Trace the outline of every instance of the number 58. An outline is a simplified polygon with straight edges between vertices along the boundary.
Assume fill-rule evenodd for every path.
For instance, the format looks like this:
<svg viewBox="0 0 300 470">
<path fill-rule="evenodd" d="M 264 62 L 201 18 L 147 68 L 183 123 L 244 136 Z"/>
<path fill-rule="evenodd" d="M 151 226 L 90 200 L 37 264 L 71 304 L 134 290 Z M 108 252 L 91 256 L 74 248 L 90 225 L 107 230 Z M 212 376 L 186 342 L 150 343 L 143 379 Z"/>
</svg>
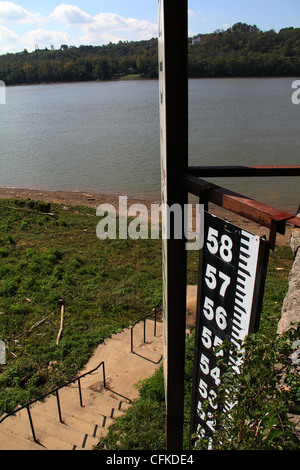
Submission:
<svg viewBox="0 0 300 470">
<path fill-rule="evenodd" d="M 230 262 L 233 257 L 232 250 L 233 246 L 233 242 L 231 238 L 227 235 L 222 235 L 220 241 L 218 240 L 219 232 L 211 227 L 209 227 L 207 238 L 207 246 L 209 251 L 213 254 L 219 253 L 222 259 L 226 262 Z"/>
</svg>

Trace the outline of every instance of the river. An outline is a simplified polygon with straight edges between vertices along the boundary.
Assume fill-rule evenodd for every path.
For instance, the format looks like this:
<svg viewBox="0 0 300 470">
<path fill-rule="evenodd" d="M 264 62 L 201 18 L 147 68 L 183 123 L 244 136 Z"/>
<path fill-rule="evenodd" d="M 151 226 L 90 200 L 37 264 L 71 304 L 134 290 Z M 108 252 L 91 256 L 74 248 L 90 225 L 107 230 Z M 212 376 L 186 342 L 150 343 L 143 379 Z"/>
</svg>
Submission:
<svg viewBox="0 0 300 470">
<path fill-rule="evenodd" d="M 156 197 L 160 194 L 159 121 L 158 82 L 154 80 L 94 82 L 7 87 L 6 92 L 6 104 L 0 106 L 0 186 L 33 189 L 89 191 L 93 192 Z M 194 165 L 255 165 L 300 164 L 299 150 L 300 146 L 300 105 L 294 105 L 291 99 L 293 78 L 244 79 L 194 79 L 189 81 L 189 164 Z M 291 178 L 249 178 L 227 179 L 223 178 L 212 180 L 223 186 L 281 209 L 295 211 L 300 203 L 300 190 L 299 177 Z"/>
</svg>

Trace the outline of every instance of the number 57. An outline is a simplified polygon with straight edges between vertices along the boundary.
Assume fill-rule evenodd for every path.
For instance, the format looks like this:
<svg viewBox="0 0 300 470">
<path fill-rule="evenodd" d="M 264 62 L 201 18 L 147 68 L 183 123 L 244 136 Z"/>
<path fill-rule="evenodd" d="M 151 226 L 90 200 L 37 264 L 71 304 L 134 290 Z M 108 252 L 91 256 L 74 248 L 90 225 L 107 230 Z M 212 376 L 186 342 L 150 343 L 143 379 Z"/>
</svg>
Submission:
<svg viewBox="0 0 300 470">
<path fill-rule="evenodd" d="M 205 276 L 205 281 L 208 287 L 213 290 L 217 287 L 217 269 L 209 264 L 207 264 Z M 220 289 L 219 294 L 223 297 L 224 297 L 227 289 L 231 281 L 230 277 L 225 274 L 221 271 L 218 271 L 218 277 L 222 279 L 223 281 L 220 287 Z"/>
</svg>

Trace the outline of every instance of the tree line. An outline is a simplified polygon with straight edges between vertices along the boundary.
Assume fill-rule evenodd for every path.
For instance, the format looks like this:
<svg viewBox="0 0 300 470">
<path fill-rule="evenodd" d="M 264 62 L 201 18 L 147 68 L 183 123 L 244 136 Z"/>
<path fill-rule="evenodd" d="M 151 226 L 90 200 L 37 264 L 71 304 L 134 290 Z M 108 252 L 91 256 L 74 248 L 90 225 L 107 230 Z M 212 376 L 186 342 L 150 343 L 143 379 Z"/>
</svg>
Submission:
<svg viewBox="0 0 300 470">
<path fill-rule="evenodd" d="M 211 34 L 198 36 L 200 41 L 189 47 L 189 77 L 244 77 L 251 76 L 255 77 L 272 76 L 295 76 L 300 75 L 300 28 L 284 28 L 277 33 L 273 30 L 263 32 L 256 25 L 252 26 L 244 23 L 237 23 L 225 31 L 218 30 Z"/>
<path fill-rule="evenodd" d="M 146 41 L 140 41 L 122 42 L 100 46 L 81 46 L 77 47 L 64 44 L 58 49 L 51 48 L 39 49 L 29 53 L 26 49 L 22 52 L 0 55 L 0 79 L 7 85 L 104 80 L 110 80 L 119 78 L 129 75 L 136 75 L 146 78 L 158 79 L 158 50 L 157 37 Z M 300 76 L 300 28 L 284 28 L 277 33 L 273 30 L 263 32 L 255 25 L 249 25 L 245 23 L 237 23 L 226 30 L 218 30 L 213 33 L 200 35 L 189 39 L 188 50 L 188 69 L 189 77 L 227 77 Z"/>
<path fill-rule="evenodd" d="M 38 49 L 30 53 L 26 50 L 15 54 L 10 53 L 0 56 L 0 79 L 4 81 L 6 85 L 29 84 L 60 82 L 68 82 L 116 79 L 129 74 L 138 74 L 147 78 L 157 78 L 157 64 L 158 60 L 157 49 L 157 39 L 152 39 L 147 41 L 111 43 L 103 46 L 81 46 L 77 47 L 64 44 L 57 50 L 47 48 L 42 50 Z"/>
</svg>

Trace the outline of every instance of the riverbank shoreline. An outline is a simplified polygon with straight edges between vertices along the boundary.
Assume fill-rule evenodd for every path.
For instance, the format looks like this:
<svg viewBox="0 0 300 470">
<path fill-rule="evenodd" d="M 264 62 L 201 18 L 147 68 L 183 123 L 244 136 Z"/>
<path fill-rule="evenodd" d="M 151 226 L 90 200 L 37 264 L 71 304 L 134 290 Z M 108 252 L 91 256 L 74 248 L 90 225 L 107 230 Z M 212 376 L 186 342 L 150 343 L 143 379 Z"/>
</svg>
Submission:
<svg viewBox="0 0 300 470">
<path fill-rule="evenodd" d="M 106 80 L 85 80 L 65 81 L 43 82 L 28 83 L 10 84 L 4 85 L 7 87 L 5 88 L 33 86 L 38 85 L 68 85 L 84 83 L 109 83 L 127 81 L 155 81 L 159 83 L 159 79 L 157 78 L 142 77 L 141 75 L 135 74 L 122 76 L 118 78 L 114 78 Z M 253 79 L 257 80 L 270 79 L 291 79 L 292 82 L 300 78 L 298 75 L 279 75 L 281 76 L 274 75 L 270 75 L 258 76 L 254 75 L 250 76 L 229 76 L 223 75 L 225 76 L 189 76 L 188 79 L 189 81 L 198 80 L 242 80 Z"/>
<path fill-rule="evenodd" d="M 0 188 L 0 199 L 31 199 L 36 201 L 40 201 L 75 206 L 80 205 L 90 207 L 96 210 L 99 205 L 104 204 L 112 204 L 118 213 L 119 196 L 125 196 L 124 194 L 106 193 L 102 192 L 82 191 L 47 190 L 37 189 L 7 188 Z M 269 230 L 266 228 L 239 215 L 212 204 L 209 209 L 213 214 L 256 235 L 268 237 Z M 134 204 L 144 204 L 147 208 L 149 214 L 151 210 L 151 204 L 161 203 L 160 198 L 154 195 L 140 194 L 128 195 L 128 207 Z M 292 225 L 287 224 L 285 235 L 277 234 L 277 245 L 286 245 L 289 243 L 293 227 Z"/>
</svg>

